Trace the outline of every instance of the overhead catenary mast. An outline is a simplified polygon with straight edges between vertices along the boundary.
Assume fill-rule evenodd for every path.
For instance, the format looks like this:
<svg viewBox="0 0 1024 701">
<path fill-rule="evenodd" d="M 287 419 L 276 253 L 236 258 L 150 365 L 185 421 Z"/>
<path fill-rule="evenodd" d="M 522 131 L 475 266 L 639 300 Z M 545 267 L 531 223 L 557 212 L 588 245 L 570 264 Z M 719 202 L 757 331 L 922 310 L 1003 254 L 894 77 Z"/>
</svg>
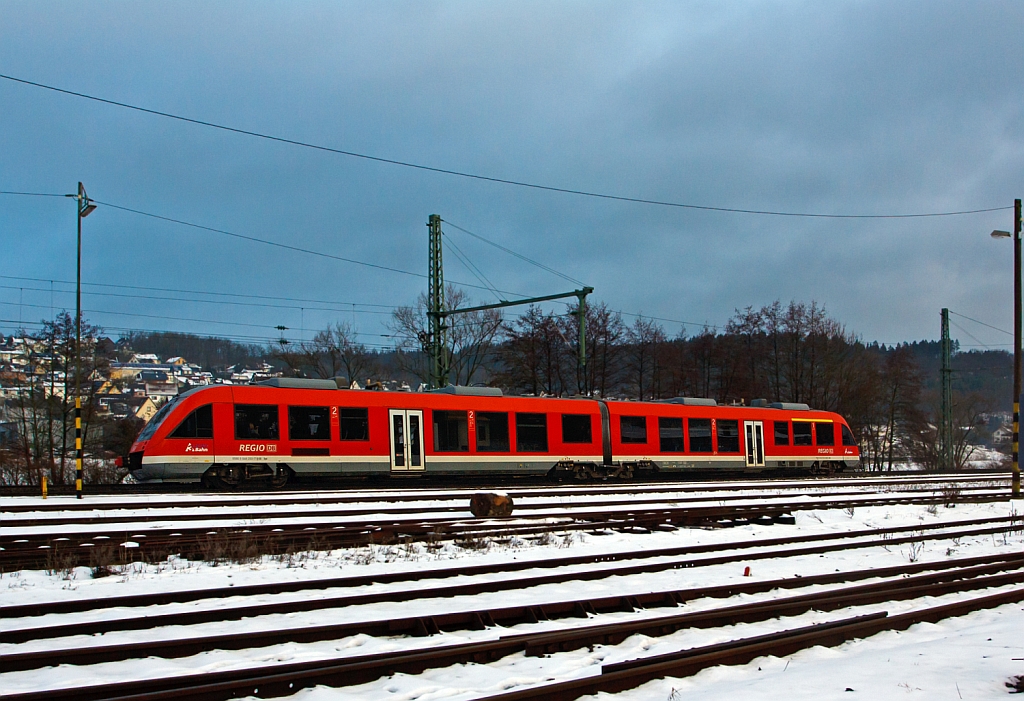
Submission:
<svg viewBox="0 0 1024 701">
<path fill-rule="evenodd" d="M 448 345 L 448 317 L 457 314 L 523 305 L 574 297 L 578 299 L 577 311 L 579 330 L 578 360 L 581 378 L 586 367 L 586 296 L 594 291 L 593 287 L 586 286 L 571 292 L 535 297 L 451 310 L 445 308 L 442 245 L 441 216 L 432 213 L 427 224 L 429 233 L 428 258 L 428 307 L 429 335 L 428 344 L 431 367 L 430 386 L 435 389 L 447 386 L 451 367 L 451 350 Z"/>
</svg>

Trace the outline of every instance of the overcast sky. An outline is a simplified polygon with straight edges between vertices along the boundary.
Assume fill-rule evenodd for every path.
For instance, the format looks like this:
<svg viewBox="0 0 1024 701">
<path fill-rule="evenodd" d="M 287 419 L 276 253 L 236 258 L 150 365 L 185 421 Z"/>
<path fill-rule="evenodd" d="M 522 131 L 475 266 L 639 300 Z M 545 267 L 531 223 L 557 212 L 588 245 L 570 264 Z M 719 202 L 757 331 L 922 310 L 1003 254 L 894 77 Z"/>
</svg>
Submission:
<svg viewBox="0 0 1024 701">
<path fill-rule="evenodd" d="M 829 214 L 909 214 L 1007 207 L 1024 194 L 1024 74 L 1020 41 L 1024 2 L 484 3 L 96 3 L 0 2 L 0 73 L 182 116 L 373 156 L 547 186 L 714 207 Z M 426 275 L 427 218 L 432 213 L 596 288 L 592 298 L 624 313 L 722 325 L 740 308 L 782 300 L 817 301 L 864 340 L 888 343 L 938 337 L 940 307 L 1003 329 L 1012 330 L 1012 244 L 989 238 L 991 229 L 1012 229 L 1012 210 L 948 217 L 896 219 L 825 219 L 739 214 L 595 199 L 428 172 L 234 134 L 0 80 L 0 191 L 72 193 L 80 179 L 97 200 L 223 230 Z M 414 303 L 426 279 L 281 249 L 100 206 L 84 223 L 85 317 L 116 335 L 128 328 L 187 331 L 246 339 L 306 336 L 336 320 L 354 322 L 368 345 L 390 345 L 387 308 Z M 0 197 L 0 333 L 74 305 L 75 239 L 75 203 L 59 197 Z M 531 296 L 571 291 L 577 285 L 485 245 L 446 224 L 450 239 L 499 290 Z M 1009 348 L 1010 336 L 955 316 L 954 336 L 964 345 Z M 445 273 L 449 280 L 482 285 L 446 242 Z M 243 295 L 230 297 L 140 290 L 146 287 Z M 467 288 L 476 303 L 497 301 L 486 289 Z M 664 321 L 670 337 L 684 327 Z"/>
</svg>

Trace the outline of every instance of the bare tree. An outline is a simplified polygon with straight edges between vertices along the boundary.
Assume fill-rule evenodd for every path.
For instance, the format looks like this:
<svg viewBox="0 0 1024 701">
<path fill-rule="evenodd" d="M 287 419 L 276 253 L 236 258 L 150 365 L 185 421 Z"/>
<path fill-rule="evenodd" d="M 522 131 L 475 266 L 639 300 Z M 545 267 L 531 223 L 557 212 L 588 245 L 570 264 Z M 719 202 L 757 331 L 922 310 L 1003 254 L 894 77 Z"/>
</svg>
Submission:
<svg viewBox="0 0 1024 701">
<path fill-rule="evenodd" d="M 364 345 L 355 340 L 357 334 L 353 327 L 346 322 L 327 325 L 326 329 L 317 332 L 311 341 L 302 343 L 297 348 L 280 351 L 274 355 L 285 362 L 295 371 L 326 379 L 342 376 L 350 383 L 361 379 L 364 380 L 377 369 L 375 356 Z"/>
<path fill-rule="evenodd" d="M 74 318 L 66 311 L 62 311 L 52 320 L 42 320 L 43 332 L 35 338 L 22 333 L 26 345 L 27 371 L 19 393 L 12 403 L 12 409 L 19 426 L 19 442 L 17 450 L 8 454 L 9 465 L 12 459 L 22 466 L 24 483 L 37 483 L 42 475 L 47 473 L 52 483 L 59 485 L 69 482 L 73 467 L 74 407 L 78 351 L 76 339 Z M 95 395 L 108 363 L 106 358 L 98 357 L 95 351 L 99 328 L 83 322 L 80 384 L 83 391 L 82 404 L 83 449 L 90 451 L 102 447 L 95 431 Z"/>
<path fill-rule="evenodd" d="M 488 373 L 488 363 L 493 355 L 495 339 L 502 327 L 502 315 L 498 309 L 452 315 L 447 317 L 448 331 L 448 353 L 451 383 L 466 385 L 485 380 Z M 427 312 L 428 307 L 426 295 L 421 293 L 414 307 L 407 306 L 398 308 L 393 314 L 390 327 L 399 340 L 396 344 L 396 356 L 400 367 L 425 382 L 429 380 L 431 375 L 429 347 L 430 341 L 430 328 Z M 447 284 L 445 295 L 447 310 L 470 306 L 467 293 Z"/>
<path fill-rule="evenodd" d="M 885 420 L 883 438 L 884 451 L 886 455 L 887 469 L 891 471 L 896 457 L 910 457 L 909 445 L 915 433 L 923 423 L 919 406 L 921 399 L 921 378 L 918 366 L 909 348 L 901 345 L 887 355 L 880 378 L 882 407 Z"/>
<path fill-rule="evenodd" d="M 652 320 L 639 316 L 633 324 L 626 329 L 625 338 L 625 366 L 627 391 L 639 400 L 659 398 L 661 391 L 662 381 L 663 347 L 667 340 L 663 328 Z"/>
<path fill-rule="evenodd" d="M 567 365 L 571 362 L 572 348 L 559 327 L 558 319 L 553 314 L 545 314 L 537 305 L 531 305 L 523 315 L 504 325 L 502 331 L 503 342 L 497 352 L 502 366 L 494 380 L 515 391 L 538 395 L 562 395 L 566 389 Z"/>
</svg>

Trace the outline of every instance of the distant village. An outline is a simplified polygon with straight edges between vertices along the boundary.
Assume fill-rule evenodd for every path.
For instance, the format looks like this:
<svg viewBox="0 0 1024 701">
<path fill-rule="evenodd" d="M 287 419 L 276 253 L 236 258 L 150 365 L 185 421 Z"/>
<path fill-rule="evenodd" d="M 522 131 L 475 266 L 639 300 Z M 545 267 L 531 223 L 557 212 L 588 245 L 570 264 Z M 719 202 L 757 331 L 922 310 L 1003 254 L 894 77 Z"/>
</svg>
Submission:
<svg viewBox="0 0 1024 701">
<path fill-rule="evenodd" d="M 90 419 L 104 423 L 132 418 L 146 423 L 169 398 L 195 387 L 218 384 L 249 384 L 282 375 L 267 361 L 243 363 L 213 372 L 181 356 L 161 358 L 154 354 L 136 353 L 106 337 L 96 339 L 95 357 L 107 360 L 96 364 L 91 357 L 88 375 L 83 371 L 82 395 L 90 400 Z M 74 386 L 73 371 L 61 369 L 65 361 L 52 351 L 45 338 L 0 335 L 0 445 L 16 442 L 25 424 L 24 409 L 36 400 L 46 403 L 58 402 L 63 405 L 73 402 Z"/>
</svg>

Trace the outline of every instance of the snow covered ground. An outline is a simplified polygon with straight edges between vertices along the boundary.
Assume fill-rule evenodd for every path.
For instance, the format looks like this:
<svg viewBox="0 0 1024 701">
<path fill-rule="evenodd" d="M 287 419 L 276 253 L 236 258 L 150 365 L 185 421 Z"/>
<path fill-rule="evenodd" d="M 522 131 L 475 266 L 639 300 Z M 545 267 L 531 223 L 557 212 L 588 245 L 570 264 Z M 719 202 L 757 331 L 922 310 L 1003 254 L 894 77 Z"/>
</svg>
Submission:
<svg viewBox="0 0 1024 701">
<path fill-rule="evenodd" d="M 494 543 L 483 549 L 465 549 L 449 543 L 432 549 L 422 545 L 382 546 L 271 558 L 247 565 L 198 563 L 172 558 L 160 564 L 127 566 L 110 578 L 92 579 L 88 567 L 62 574 L 28 571 L 0 575 L 0 605 L 128 595 L 160 591 L 211 588 L 479 564 L 714 543 L 722 546 L 713 556 L 735 552 L 735 560 L 727 564 L 525 588 L 470 597 L 428 598 L 142 631 L 125 631 L 0 645 L 0 654 L 169 639 L 204 633 L 215 634 L 398 617 L 705 586 L 742 581 L 744 568 L 750 565 L 754 579 L 775 579 L 1000 553 L 1022 551 L 1022 534 L 922 541 L 920 545 L 867 548 L 817 555 L 750 560 L 750 550 L 731 550 L 728 545 L 772 537 L 835 533 L 879 527 L 929 524 L 1024 513 L 1024 503 L 998 502 L 952 508 L 909 506 L 798 512 L 796 526 L 749 526 L 718 530 L 683 529 L 649 534 L 569 535 Z M 894 698 L 967 699 L 1006 698 L 1005 680 L 1024 671 L 1024 604 L 1008 606 L 847 643 L 835 649 L 814 648 L 781 658 L 761 658 L 746 665 L 710 668 L 691 678 L 658 680 L 615 696 L 622 699 L 767 699 Z M 893 614 L 996 592 L 985 590 L 928 599 L 846 609 L 707 630 L 688 629 L 663 637 L 634 636 L 618 645 L 600 646 L 538 658 L 513 655 L 488 665 L 471 664 L 391 677 L 348 689 L 315 688 L 297 693 L 299 699 L 467 700 L 543 682 L 598 674 L 599 665 L 884 610 Z M 444 633 L 429 639 L 353 636 L 345 639 L 235 651 L 215 651 L 184 658 L 135 660 L 0 674 L 0 700 L 4 694 L 122 680 L 197 673 L 487 640 L 510 634 L 631 620 L 806 593 L 816 588 L 690 602 L 677 610 L 659 609 L 485 630 Z M 373 584 L 353 590 L 330 590 L 210 600 L 150 607 L 148 614 L 236 606 L 267 601 L 383 591 L 399 591 L 470 581 L 466 576 L 413 583 Z M 2 630 L 126 616 L 138 611 L 116 610 L 0 620 Z M 476 576 L 480 579 L 514 579 L 551 570 L 530 570 Z"/>
</svg>

